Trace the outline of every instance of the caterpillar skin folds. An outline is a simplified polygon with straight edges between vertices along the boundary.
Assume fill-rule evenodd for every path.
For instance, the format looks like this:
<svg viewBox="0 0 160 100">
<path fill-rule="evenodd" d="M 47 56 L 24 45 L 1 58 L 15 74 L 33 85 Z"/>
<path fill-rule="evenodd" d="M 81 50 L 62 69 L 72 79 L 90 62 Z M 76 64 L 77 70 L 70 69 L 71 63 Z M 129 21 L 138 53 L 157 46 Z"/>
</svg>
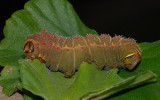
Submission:
<svg viewBox="0 0 160 100">
<path fill-rule="evenodd" d="M 99 36 L 89 34 L 85 37 L 81 36 L 73 36 L 73 38 L 61 36 L 57 36 L 55 33 L 51 34 L 45 31 L 45 30 L 38 34 L 36 33 L 30 36 L 27 36 L 27 39 L 23 47 L 24 53 L 26 56 L 26 58 L 35 59 L 39 59 L 40 62 L 45 63 L 48 68 L 52 71 L 60 71 L 65 73 L 65 77 L 71 77 L 74 73 L 79 68 L 81 63 L 86 62 L 90 63 L 94 62 L 100 70 L 104 67 L 107 69 L 115 68 L 119 68 L 123 67 L 123 68 L 131 70 L 140 62 L 141 58 L 141 51 L 139 47 L 136 43 L 134 39 L 130 39 L 119 36 L 112 37 L 108 35 L 103 34 Z"/>
</svg>

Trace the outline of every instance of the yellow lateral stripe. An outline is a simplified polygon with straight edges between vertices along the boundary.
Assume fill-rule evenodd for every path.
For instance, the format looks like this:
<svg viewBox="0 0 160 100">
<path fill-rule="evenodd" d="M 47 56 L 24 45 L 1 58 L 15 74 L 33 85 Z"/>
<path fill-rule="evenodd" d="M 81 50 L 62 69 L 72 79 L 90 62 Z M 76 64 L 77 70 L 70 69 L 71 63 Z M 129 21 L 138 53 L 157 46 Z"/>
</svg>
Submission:
<svg viewBox="0 0 160 100">
<path fill-rule="evenodd" d="M 134 55 L 136 53 L 132 53 L 130 54 L 129 54 L 125 57 L 128 57 Z"/>
</svg>

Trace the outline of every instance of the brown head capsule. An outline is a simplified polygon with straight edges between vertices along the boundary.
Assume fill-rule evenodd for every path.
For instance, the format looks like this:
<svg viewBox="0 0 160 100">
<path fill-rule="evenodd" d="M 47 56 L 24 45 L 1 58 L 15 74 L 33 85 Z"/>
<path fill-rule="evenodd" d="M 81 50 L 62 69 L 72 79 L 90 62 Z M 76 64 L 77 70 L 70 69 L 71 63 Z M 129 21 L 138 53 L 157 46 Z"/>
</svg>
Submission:
<svg viewBox="0 0 160 100">
<path fill-rule="evenodd" d="M 33 44 L 34 40 L 31 39 L 31 40 L 26 41 L 26 42 L 23 47 L 24 53 L 30 53 L 34 52 L 34 42 Z"/>
<path fill-rule="evenodd" d="M 32 39 L 28 39 L 24 44 L 23 49 L 24 53 L 26 56 L 26 58 L 30 58 L 32 61 L 34 58 L 38 58 L 42 63 L 42 61 L 45 62 L 43 58 L 42 60 L 42 58 L 38 56 L 39 54 L 38 55 L 39 47 L 36 41 Z"/>
</svg>

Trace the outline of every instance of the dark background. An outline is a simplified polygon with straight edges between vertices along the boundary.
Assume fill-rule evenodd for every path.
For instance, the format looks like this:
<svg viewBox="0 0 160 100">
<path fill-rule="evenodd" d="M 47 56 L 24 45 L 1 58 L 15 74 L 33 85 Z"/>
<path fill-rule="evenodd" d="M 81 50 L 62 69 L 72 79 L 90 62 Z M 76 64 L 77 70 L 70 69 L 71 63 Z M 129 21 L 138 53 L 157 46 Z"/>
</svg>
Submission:
<svg viewBox="0 0 160 100">
<path fill-rule="evenodd" d="M 83 23 L 87 25 L 89 28 L 94 29 L 99 33 L 104 33 L 111 34 L 111 36 L 114 36 L 114 34 L 121 35 L 134 38 L 139 42 L 152 42 L 156 41 L 160 39 L 159 35 L 160 31 L 160 15 L 158 15 L 160 12 L 160 0 L 69 0 L 72 4 Z M 10 17 L 12 13 L 18 10 L 23 9 L 24 3 L 30 0 L 0 0 L 0 39 L 4 38 L 3 33 L 3 28 L 5 24 L 5 19 L 6 21 Z"/>
</svg>

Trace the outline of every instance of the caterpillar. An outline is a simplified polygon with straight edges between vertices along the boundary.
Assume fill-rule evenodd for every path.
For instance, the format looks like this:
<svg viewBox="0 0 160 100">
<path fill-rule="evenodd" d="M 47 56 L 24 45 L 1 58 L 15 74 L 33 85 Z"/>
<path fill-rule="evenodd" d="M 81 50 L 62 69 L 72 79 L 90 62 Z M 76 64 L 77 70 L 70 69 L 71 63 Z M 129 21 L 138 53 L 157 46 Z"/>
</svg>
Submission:
<svg viewBox="0 0 160 100">
<path fill-rule="evenodd" d="M 55 33 L 51 34 L 45 30 L 43 30 L 40 34 L 36 33 L 30 36 L 27 36 L 27 39 L 24 44 L 23 48 L 24 54 L 27 56 L 24 58 L 28 58 L 32 60 L 35 59 L 39 59 L 40 63 L 45 63 L 48 68 L 52 71 L 60 71 L 64 73 L 65 73 L 65 77 L 71 77 L 79 67 L 81 63 L 86 62 L 90 63 L 94 62 L 100 70 L 104 68 L 106 69 L 117 68 L 124 68 L 130 70 L 131 70 L 140 62 L 141 58 L 141 51 L 135 40 L 130 38 L 125 38 L 121 36 L 118 36 L 112 37 L 108 35 L 104 34 L 100 35 L 100 36 L 89 34 L 85 37 L 81 36 L 66 37 L 62 36 L 57 36 Z"/>
</svg>

